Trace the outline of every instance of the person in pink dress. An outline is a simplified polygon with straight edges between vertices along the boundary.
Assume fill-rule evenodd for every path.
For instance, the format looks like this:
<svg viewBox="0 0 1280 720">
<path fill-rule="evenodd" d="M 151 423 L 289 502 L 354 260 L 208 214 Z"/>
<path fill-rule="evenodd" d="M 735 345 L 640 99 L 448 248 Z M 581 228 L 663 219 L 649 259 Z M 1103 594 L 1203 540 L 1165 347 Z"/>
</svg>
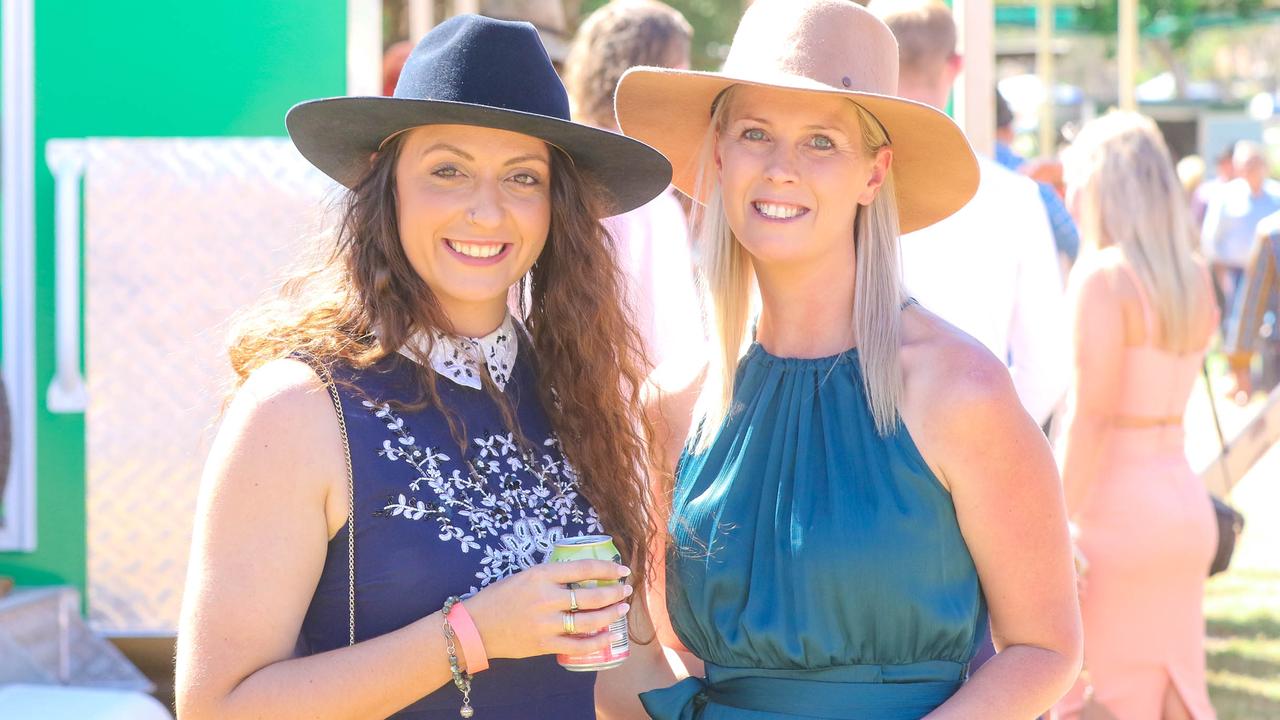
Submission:
<svg viewBox="0 0 1280 720">
<path fill-rule="evenodd" d="M 1056 707 L 1056 717 L 1113 717 L 1125 720 L 1213 719 L 1205 678 L 1203 596 L 1205 580 L 1216 548 L 1216 523 L 1209 496 L 1189 464 L 1184 449 L 1183 412 L 1219 318 L 1205 261 L 1198 256 L 1187 208 L 1166 144 L 1152 120 L 1134 113 L 1113 112 L 1086 125 L 1064 156 L 1069 203 L 1088 249 L 1071 277 L 1069 292 L 1074 318 L 1074 370 L 1061 452 L 1061 467 L 1068 510 L 1076 526 L 1078 549 L 1088 563 L 1080 587 L 1085 639 L 1085 670 L 1069 694 Z"/>
</svg>

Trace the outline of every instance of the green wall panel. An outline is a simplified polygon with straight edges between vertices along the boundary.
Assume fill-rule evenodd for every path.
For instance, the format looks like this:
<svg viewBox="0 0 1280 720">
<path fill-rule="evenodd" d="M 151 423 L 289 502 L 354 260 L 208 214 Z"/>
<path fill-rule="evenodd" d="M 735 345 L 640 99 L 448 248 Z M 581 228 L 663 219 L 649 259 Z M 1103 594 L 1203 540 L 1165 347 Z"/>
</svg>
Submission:
<svg viewBox="0 0 1280 720">
<path fill-rule="evenodd" d="M 43 148 L 47 139 L 73 137 L 284 136 L 284 112 L 298 100 L 345 93 L 346 1 L 334 0 L 219 0 L 215 2 L 124 0 L 37 0 L 36 5 L 36 277 L 37 383 L 41 402 L 54 370 L 54 181 L 44 162 Z M 72 584 L 84 589 L 86 577 L 84 417 L 50 414 L 40 402 L 37 411 L 37 551 L 29 554 L 0 553 L 0 574 L 12 575 L 22 584 Z"/>
</svg>

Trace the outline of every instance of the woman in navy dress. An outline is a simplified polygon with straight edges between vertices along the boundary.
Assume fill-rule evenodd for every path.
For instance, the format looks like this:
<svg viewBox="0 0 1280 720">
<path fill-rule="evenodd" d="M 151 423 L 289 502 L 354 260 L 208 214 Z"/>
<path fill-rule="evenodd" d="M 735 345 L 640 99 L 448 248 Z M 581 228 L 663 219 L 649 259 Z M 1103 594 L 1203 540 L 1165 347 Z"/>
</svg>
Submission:
<svg viewBox="0 0 1280 720">
<path fill-rule="evenodd" d="M 670 165 L 653 149 L 623 137 L 570 122 L 566 96 L 532 26 L 464 15 L 439 25 L 414 49 L 392 98 L 339 98 L 305 102 L 288 113 L 289 132 L 303 156 L 349 189 L 335 246 L 325 266 L 289 285 L 282 299 L 251 316 L 231 345 L 231 363 L 242 380 L 206 466 L 180 634 L 177 674 L 178 713 L 184 718 L 452 718 L 595 718 L 597 709 L 640 712 L 634 687 L 671 677 L 656 643 L 632 644 L 632 659 L 608 673 L 566 671 L 552 654 L 599 651 L 611 642 L 608 633 L 588 636 L 629 614 L 636 639 L 653 638 L 642 602 L 631 608 L 629 584 L 569 591 L 569 583 L 624 578 L 642 587 L 647 514 L 642 473 L 647 451 L 639 409 L 641 346 L 621 304 L 620 275 L 599 218 L 642 205 L 668 186 Z M 601 532 L 614 535 L 622 560 L 543 564 L 558 539 Z"/>
</svg>

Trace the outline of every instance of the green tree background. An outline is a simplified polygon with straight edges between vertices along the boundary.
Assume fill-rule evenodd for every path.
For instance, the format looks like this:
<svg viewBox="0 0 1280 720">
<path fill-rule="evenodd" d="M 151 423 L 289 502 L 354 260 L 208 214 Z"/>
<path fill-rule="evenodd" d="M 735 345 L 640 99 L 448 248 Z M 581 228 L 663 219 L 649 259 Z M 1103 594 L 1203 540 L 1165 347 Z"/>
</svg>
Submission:
<svg viewBox="0 0 1280 720">
<path fill-rule="evenodd" d="M 1156 61 L 1147 76 L 1168 68 L 1174 73 L 1178 96 L 1182 96 L 1186 85 L 1197 73 L 1196 63 L 1190 62 L 1202 39 L 1213 38 L 1212 45 L 1219 46 L 1217 36 L 1241 32 L 1262 13 L 1280 10 L 1280 0 L 1139 0 L 1139 22 L 1145 46 Z M 722 62 L 747 0 L 664 0 L 685 15 L 695 31 L 691 63 L 696 70 L 717 70 Z M 1118 4 L 1117 0 L 1058 0 L 1058 8 L 1071 8 L 1073 21 L 1069 34 L 1081 33 L 1113 38 L 1117 30 Z M 574 5 L 578 5 L 580 19 L 605 4 L 608 0 L 564 0 L 572 18 Z M 996 0 L 996 6 L 1029 6 L 1033 0 Z M 1063 36 L 1065 28 L 1059 28 L 1059 36 Z"/>
<path fill-rule="evenodd" d="M 1175 50 L 1184 48 L 1192 38 L 1197 28 L 1209 17 L 1232 18 L 1244 22 L 1264 7 L 1264 0 L 1140 0 L 1138 8 L 1138 23 L 1145 36 L 1164 36 Z M 1077 5 L 1081 31 L 1112 35 L 1117 31 L 1119 3 L 1114 0 L 1084 0 Z"/>
</svg>

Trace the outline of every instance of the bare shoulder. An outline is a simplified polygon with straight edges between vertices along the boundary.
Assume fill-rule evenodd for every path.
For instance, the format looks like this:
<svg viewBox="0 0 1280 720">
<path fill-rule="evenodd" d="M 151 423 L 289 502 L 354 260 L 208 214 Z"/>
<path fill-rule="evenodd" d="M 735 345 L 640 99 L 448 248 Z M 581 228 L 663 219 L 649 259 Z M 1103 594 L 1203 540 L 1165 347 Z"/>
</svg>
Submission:
<svg viewBox="0 0 1280 720">
<path fill-rule="evenodd" d="M 291 359 L 282 359 L 270 362 L 254 370 L 236 393 L 227 415 L 226 422 L 242 422 L 254 425 L 257 430 L 271 432 L 284 426 L 295 432 L 306 433 L 310 428 L 323 426 L 326 420 L 333 421 L 335 417 L 327 388 L 312 368 L 303 362 Z"/>
<path fill-rule="evenodd" d="M 1072 268 L 1068 282 L 1068 293 L 1078 299 L 1083 298 L 1120 300 L 1132 295 L 1135 300 L 1138 289 L 1133 283 L 1130 276 L 1123 267 L 1126 261 L 1118 247 L 1112 246 L 1092 252 L 1087 258 L 1083 258 Z"/>
<path fill-rule="evenodd" d="M 643 410 L 646 418 L 653 428 L 656 454 L 663 460 L 665 472 L 672 472 L 692 426 L 694 410 L 703 386 L 707 369 L 706 362 L 683 359 L 662 364 L 651 373 L 645 387 L 643 402 Z"/>
<path fill-rule="evenodd" d="M 310 367 L 297 360 L 276 360 L 256 369 L 237 392 L 224 417 L 206 469 L 206 481 L 227 490 L 243 485 L 279 492 L 301 492 L 303 496 L 323 497 L 339 482 L 345 484 L 345 464 L 336 415 L 327 388 Z"/>
<path fill-rule="evenodd" d="M 947 469 L 953 459 L 977 447 L 990 447 L 989 443 L 1006 434 L 1010 428 L 1033 423 L 1025 412 L 1017 396 L 1007 367 L 979 342 L 925 309 L 914 306 L 904 313 L 901 357 L 904 389 L 901 411 L 903 420 L 921 453 L 947 489 L 951 489 Z"/>
<path fill-rule="evenodd" d="M 700 392 L 707 370 L 706 362 L 698 361 L 666 362 L 653 370 L 647 379 L 644 391 L 644 406 L 651 420 L 670 419 L 667 415 L 674 407 L 672 400 L 696 398 Z"/>
<path fill-rule="evenodd" d="M 978 401 L 1012 399 L 1017 401 L 1007 367 L 978 341 L 926 309 L 916 306 L 904 312 L 901 356 L 904 384 L 904 404 L 910 407 L 918 401 L 929 404 L 931 414 L 943 412 L 951 405 L 964 405 Z"/>
</svg>

